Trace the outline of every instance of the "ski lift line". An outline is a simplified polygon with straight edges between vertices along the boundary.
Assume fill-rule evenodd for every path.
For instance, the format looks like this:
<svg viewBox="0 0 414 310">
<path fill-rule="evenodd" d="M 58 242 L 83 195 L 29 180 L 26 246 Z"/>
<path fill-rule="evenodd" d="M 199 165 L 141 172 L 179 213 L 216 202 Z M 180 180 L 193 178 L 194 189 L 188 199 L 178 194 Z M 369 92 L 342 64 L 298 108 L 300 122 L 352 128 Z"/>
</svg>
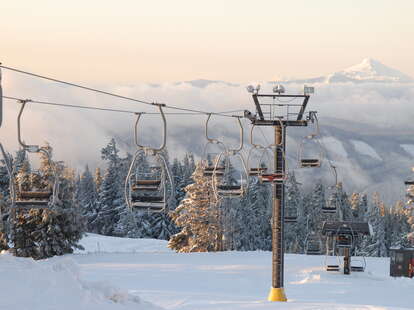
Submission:
<svg viewBox="0 0 414 310">
<path fill-rule="evenodd" d="M 2 96 L 2 98 L 10 100 L 14 100 L 20 102 L 26 101 L 27 102 L 44 105 L 48 105 L 62 107 L 75 108 L 91 110 L 105 111 L 112 112 L 132 114 L 139 114 L 137 113 L 148 115 L 160 115 L 156 112 L 141 112 L 129 110 L 102 108 L 94 106 L 86 106 L 67 104 L 51 102 L 20 98 L 8 96 Z M 206 115 L 203 113 L 195 113 L 187 112 L 189 113 L 172 112 L 168 112 L 164 115 Z M 227 113 L 232 113 L 236 111 L 229 111 L 219 112 L 224 114 Z M 240 111 L 245 111 L 243 110 L 237 110 Z"/>
<path fill-rule="evenodd" d="M 152 106 L 162 104 L 164 108 L 190 112 L 199 113 L 207 115 L 209 114 L 225 116 L 226 117 L 235 117 L 237 118 L 242 116 L 230 115 L 222 114 L 218 112 L 209 112 L 193 109 L 183 108 L 165 104 L 161 103 L 151 102 L 138 99 L 117 94 L 77 84 L 38 74 L 33 73 L 10 67 L 2 65 L 0 64 L 0 68 L 1 68 L 19 73 L 42 79 L 48 80 L 54 82 L 78 88 L 89 91 L 98 93 L 109 96 L 115 97 L 121 99 L 135 102 Z"/>
</svg>

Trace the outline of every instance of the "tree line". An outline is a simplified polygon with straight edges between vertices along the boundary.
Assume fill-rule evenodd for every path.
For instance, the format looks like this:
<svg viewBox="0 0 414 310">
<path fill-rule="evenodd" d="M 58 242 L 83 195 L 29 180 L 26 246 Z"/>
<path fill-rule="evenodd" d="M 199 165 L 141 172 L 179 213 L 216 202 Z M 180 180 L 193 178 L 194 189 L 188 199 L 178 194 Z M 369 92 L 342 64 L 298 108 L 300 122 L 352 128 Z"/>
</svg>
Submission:
<svg viewBox="0 0 414 310">
<path fill-rule="evenodd" d="M 103 235 L 136 238 L 151 238 L 169 240 L 169 247 L 179 252 L 191 252 L 236 250 L 240 251 L 271 250 L 271 189 L 269 185 L 260 183 L 255 177 L 250 179 L 247 195 L 240 199 L 224 199 L 217 201 L 212 190 L 211 178 L 203 175 L 203 162 L 196 163 L 194 155 L 188 152 L 183 158 L 170 160 L 166 150 L 165 153 L 175 186 L 174 200 L 168 205 L 169 213 L 129 212 L 124 199 L 124 183 L 132 157 L 129 153 L 121 157 L 115 138 L 111 140 L 101 151 L 101 158 L 105 163 L 105 168 L 91 171 L 87 165 L 82 172 L 77 174 L 74 170 L 60 162 L 54 162 L 45 156 L 41 157 L 39 169 L 46 178 L 51 178 L 51 164 L 59 166 L 59 201 L 48 209 L 12 210 L 9 186 L 10 179 L 4 164 L 0 166 L 0 209 L 1 213 L 0 248 L 9 250 L 17 256 L 32 257 L 37 259 L 70 253 L 76 248 L 84 231 Z M 324 240 L 321 234 L 322 223 L 326 220 L 363 221 L 370 223 L 372 235 L 361 240 L 358 245 L 359 254 L 369 256 L 387 256 L 390 246 L 408 246 L 412 241 L 409 237 L 414 229 L 414 215 L 412 209 L 406 208 L 402 201 L 387 207 L 376 194 L 371 198 L 359 193 L 347 194 L 340 183 L 333 188 L 325 186 L 322 180 L 315 182 L 314 188 L 304 192 L 292 171 L 286 183 L 286 214 L 295 215 L 296 222 L 285 224 L 285 246 L 288 253 L 305 253 L 306 241 L 310 235 L 319 237 L 322 245 Z M 13 171 L 16 188 L 36 186 L 38 173 L 34 170 L 25 151 L 19 150 L 12 158 Z M 335 203 L 336 213 L 323 214 L 322 207 Z M 147 166 L 146 157 L 138 158 L 140 165 Z"/>
</svg>

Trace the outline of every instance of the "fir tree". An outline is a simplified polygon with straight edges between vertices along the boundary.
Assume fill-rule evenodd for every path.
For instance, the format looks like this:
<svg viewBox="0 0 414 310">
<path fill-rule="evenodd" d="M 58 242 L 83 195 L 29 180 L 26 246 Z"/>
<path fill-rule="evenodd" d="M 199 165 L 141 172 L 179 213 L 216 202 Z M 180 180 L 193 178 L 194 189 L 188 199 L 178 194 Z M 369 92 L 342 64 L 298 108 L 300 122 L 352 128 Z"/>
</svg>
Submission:
<svg viewBox="0 0 414 310">
<path fill-rule="evenodd" d="M 12 253 L 18 256 L 29 257 L 40 259 L 57 255 L 62 255 L 66 253 L 72 253 L 73 248 L 80 247 L 77 243 L 81 238 L 83 231 L 83 223 L 74 199 L 75 185 L 73 172 L 67 169 L 64 169 L 62 164 L 53 161 L 43 153 L 41 154 L 40 169 L 41 174 L 34 174 L 30 172 L 28 162 L 23 162 L 18 173 L 17 180 L 19 187 L 26 190 L 30 190 L 47 186 L 57 178 L 60 185 L 59 197 L 55 200 L 55 204 L 49 204 L 50 209 L 32 209 L 28 211 L 22 210 L 17 211 L 10 219 L 13 223 L 10 238 L 13 244 Z M 52 150 L 50 146 L 46 146 L 50 154 L 52 154 Z"/>
<path fill-rule="evenodd" d="M 188 185 L 185 189 L 187 196 L 174 211 L 170 212 L 171 217 L 176 225 L 181 228 L 181 231 L 171 237 L 168 246 L 178 252 L 195 252 L 216 251 L 221 249 L 221 239 L 222 234 L 220 230 L 219 219 L 219 214 L 216 201 L 213 194 L 211 184 L 211 179 L 203 176 L 204 167 L 201 163 L 197 165 L 192 177 L 195 183 Z"/>
</svg>

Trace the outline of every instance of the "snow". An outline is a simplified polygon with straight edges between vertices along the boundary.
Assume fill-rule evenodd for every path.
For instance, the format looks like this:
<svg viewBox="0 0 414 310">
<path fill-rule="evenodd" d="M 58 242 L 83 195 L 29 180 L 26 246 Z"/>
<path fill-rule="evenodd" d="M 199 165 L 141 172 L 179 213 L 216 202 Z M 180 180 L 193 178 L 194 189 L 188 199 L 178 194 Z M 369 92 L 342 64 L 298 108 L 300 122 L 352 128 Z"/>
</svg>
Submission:
<svg viewBox="0 0 414 310">
<path fill-rule="evenodd" d="M 342 143 L 342 142 L 331 136 L 326 136 L 321 139 L 322 147 L 327 150 L 328 154 L 332 152 L 340 156 L 345 158 L 349 156 Z"/>
<path fill-rule="evenodd" d="M 332 73 L 327 75 L 304 79 L 285 79 L 283 83 L 292 83 L 303 84 L 309 83 L 313 84 L 318 83 L 345 83 L 349 82 L 354 83 L 410 83 L 414 82 L 413 78 L 405 74 L 400 71 L 382 64 L 380 61 L 370 58 L 365 58 L 359 63 L 343 70 Z"/>
<path fill-rule="evenodd" d="M 287 303 L 271 303 L 266 301 L 271 281 L 271 252 L 228 252 L 179 254 L 161 247 L 167 245 L 157 240 L 138 240 L 113 238 L 90 234 L 81 242 L 88 247 L 97 242 L 106 247 L 108 252 L 92 253 L 96 248 L 87 248 L 88 254 L 77 254 L 40 261 L 22 258 L 16 258 L 4 253 L 0 257 L 1 278 L 0 283 L 0 309 L 62 310 L 151 309 L 172 309 L 176 310 L 231 309 L 372 309 L 413 309 L 414 279 L 389 277 L 389 258 L 367 258 L 367 272 L 344 275 L 337 272 L 327 273 L 323 267 L 325 256 L 285 255 L 285 288 L 288 299 Z M 116 241 L 131 249 L 132 253 L 121 253 Z M 116 250 L 109 247 L 116 246 Z"/>
<path fill-rule="evenodd" d="M 87 254 L 90 253 L 123 253 L 148 252 L 154 253 L 161 252 L 168 252 L 172 251 L 166 246 L 168 242 L 164 240 L 148 239 L 144 239 L 122 238 L 98 235 L 99 234 L 87 233 L 80 243 L 84 248 L 84 250 L 76 250 L 75 253 Z"/>
<path fill-rule="evenodd" d="M 407 153 L 414 157 L 414 145 L 412 144 L 404 144 L 400 145 Z"/>
<path fill-rule="evenodd" d="M 104 281 L 96 282 L 87 281 L 81 278 L 79 265 L 69 256 L 59 257 L 41 261 L 35 261 L 30 258 L 17 258 L 3 252 L 0 256 L 0 271 L 1 275 L 0 286 L 1 297 L 0 302 L 0 309 L 9 310 L 55 310 L 59 309 L 66 310 L 133 310 L 154 310 L 159 308 L 141 300 L 138 296 L 129 294 L 127 290 L 121 290 Z"/>
<path fill-rule="evenodd" d="M 351 142 L 356 150 L 357 151 L 362 154 L 365 155 L 369 156 L 380 161 L 382 161 L 382 159 L 375 150 L 375 149 L 368 144 L 362 141 L 358 140 L 351 140 Z"/>
<path fill-rule="evenodd" d="M 365 58 L 361 63 L 344 70 L 341 73 L 349 79 L 358 80 L 378 81 L 385 82 L 403 82 L 412 81 L 412 79 L 408 76 L 395 69 L 389 67 L 376 60 L 369 58 Z"/>
</svg>

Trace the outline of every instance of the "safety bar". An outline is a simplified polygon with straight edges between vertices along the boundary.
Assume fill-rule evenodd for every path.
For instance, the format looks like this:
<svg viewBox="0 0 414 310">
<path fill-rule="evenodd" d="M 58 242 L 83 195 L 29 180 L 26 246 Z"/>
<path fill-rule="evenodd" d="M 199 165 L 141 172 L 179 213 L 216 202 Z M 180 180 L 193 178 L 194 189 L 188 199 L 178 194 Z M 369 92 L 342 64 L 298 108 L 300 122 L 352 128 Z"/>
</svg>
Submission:
<svg viewBox="0 0 414 310">
<path fill-rule="evenodd" d="M 210 113 L 209 112 L 205 125 L 205 134 L 206 138 L 208 141 L 208 143 L 217 144 L 222 144 L 222 142 L 217 139 L 211 138 L 208 136 L 208 124 L 210 120 L 212 114 Z"/>
<path fill-rule="evenodd" d="M 32 100 L 27 99 L 25 100 L 20 100 L 18 101 L 22 104 L 18 115 L 17 122 L 18 141 L 21 146 L 22 146 L 25 151 L 32 153 L 37 153 L 41 152 L 44 153 L 50 160 L 50 155 L 48 151 L 44 148 L 37 145 L 29 145 L 24 143 L 21 136 L 21 120 L 24 109 L 25 108 L 27 103 L 31 101 Z"/>
<path fill-rule="evenodd" d="M 237 117 L 237 119 L 240 129 L 240 142 L 239 146 L 235 149 L 229 149 L 229 152 L 233 154 L 235 154 L 239 152 L 243 149 L 244 141 L 244 132 L 243 127 L 241 122 L 240 117 Z"/>
<path fill-rule="evenodd" d="M 152 148 L 148 146 L 144 146 L 138 143 L 138 126 L 141 116 L 144 113 L 136 113 L 137 117 L 135 124 L 134 131 L 135 143 L 137 147 L 146 151 L 150 151 L 154 153 L 158 153 L 163 151 L 166 145 L 167 124 L 165 115 L 162 108 L 166 104 L 160 104 L 154 103 L 152 104 L 158 106 L 162 118 L 163 124 L 163 141 L 160 147 L 156 148 Z"/>
</svg>

